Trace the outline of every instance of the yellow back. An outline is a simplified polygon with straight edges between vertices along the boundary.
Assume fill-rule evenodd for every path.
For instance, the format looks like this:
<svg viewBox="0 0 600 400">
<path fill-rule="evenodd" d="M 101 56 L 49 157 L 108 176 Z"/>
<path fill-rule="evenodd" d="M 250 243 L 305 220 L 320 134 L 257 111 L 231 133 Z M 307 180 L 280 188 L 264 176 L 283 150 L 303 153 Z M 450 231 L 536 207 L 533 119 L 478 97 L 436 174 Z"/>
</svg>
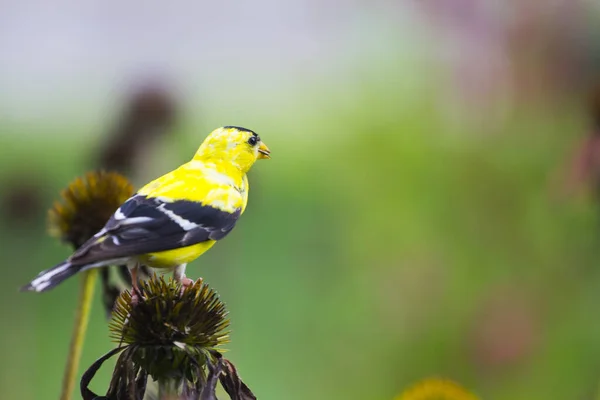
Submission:
<svg viewBox="0 0 600 400">
<path fill-rule="evenodd" d="M 141 188 L 137 193 L 153 198 L 159 197 L 165 201 L 172 201 L 176 199 L 199 202 L 230 213 L 240 209 L 244 211 L 247 203 L 248 185 L 246 176 L 238 169 L 226 162 L 218 162 L 193 160 L 160 177 Z"/>
</svg>

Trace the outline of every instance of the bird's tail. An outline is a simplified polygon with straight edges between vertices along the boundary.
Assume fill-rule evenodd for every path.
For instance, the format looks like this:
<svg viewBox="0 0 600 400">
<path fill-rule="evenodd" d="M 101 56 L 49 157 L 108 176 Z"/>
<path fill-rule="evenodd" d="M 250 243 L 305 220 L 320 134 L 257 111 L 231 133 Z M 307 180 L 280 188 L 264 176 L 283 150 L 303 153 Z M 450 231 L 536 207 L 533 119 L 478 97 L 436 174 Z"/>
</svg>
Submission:
<svg viewBox="0 0 600 400">
<path fill-rule="evenodd" d="M 28 284 L 22 287 L 20 291 L 26 291 L 43 292 L 53 288 L 68 278 L 85 268 L 88 265 L 75 265 L 68 261 L 65 261 L 47 270 L 43 271 L 34 279 Z"/>
</svg>

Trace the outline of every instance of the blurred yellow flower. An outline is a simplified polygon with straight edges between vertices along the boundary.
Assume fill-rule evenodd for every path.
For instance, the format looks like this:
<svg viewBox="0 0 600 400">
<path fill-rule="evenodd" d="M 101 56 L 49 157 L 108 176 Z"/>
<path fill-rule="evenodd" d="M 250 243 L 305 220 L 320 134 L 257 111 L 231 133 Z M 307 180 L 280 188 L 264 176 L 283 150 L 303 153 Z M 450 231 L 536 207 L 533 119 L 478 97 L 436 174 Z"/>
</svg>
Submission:
<svg viewBox="0 0 600 400">
<path fill-rule="evenodd" d="M 479 400 L 479 398 L 451 380 L 438 378 L 429 378 L 415 384 L 396 397 L 395 400 Z"/>
</svg>

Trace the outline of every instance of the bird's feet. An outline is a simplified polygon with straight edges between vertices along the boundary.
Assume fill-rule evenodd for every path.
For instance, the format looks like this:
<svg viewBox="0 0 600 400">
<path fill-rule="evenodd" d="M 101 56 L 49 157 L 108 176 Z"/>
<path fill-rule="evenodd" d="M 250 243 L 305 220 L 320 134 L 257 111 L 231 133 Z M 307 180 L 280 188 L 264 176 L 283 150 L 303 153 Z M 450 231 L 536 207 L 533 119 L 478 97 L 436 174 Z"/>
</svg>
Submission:
<svg viewBox="0 0 600 400">
<path fill-rule="evenodd" d="M 181 280 L 181 283 L 184 288 L 188 288 L 194 285 L 195 281 L 187 277 L 183 277 Z"/>
<path fill-rule="evenodd" d="M 198 278 L 198 279 L 196 282 L 190 278 L 184 277 L 180 280 L 182 287 L 181 294 L 183 294 L 185 290 L 189 289 L 191 287 L 197 282 L 199 281 L 200 283 L 202 282 L 202 278 Z"/>
<path fill-rule="evenodd" d="M 140 301 L 141 297 L 141 295 L 137 286 L 133 286 L 135 287 L 132 287 L 131 298 L 131 305 L 134 307 L 138 305 Z"/>
</svg>

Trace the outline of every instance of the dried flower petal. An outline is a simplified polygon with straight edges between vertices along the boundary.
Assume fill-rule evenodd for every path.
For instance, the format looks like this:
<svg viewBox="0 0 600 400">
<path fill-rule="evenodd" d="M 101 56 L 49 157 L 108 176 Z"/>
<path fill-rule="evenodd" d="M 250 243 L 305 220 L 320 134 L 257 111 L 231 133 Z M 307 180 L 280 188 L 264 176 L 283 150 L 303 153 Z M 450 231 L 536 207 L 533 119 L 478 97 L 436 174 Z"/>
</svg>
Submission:
<svg viewBox="0 0 600 400">
<path fill-rule="evenodd" d="M 231 399 L 248 400 L 256 400 L 256 397 L 245 383 L 240 378 L 234 365 L 228 360 L 224 359 L 225 370 L 220 376 L 220 381 L 225 390 L 229 395 Z"/>
</svg>

